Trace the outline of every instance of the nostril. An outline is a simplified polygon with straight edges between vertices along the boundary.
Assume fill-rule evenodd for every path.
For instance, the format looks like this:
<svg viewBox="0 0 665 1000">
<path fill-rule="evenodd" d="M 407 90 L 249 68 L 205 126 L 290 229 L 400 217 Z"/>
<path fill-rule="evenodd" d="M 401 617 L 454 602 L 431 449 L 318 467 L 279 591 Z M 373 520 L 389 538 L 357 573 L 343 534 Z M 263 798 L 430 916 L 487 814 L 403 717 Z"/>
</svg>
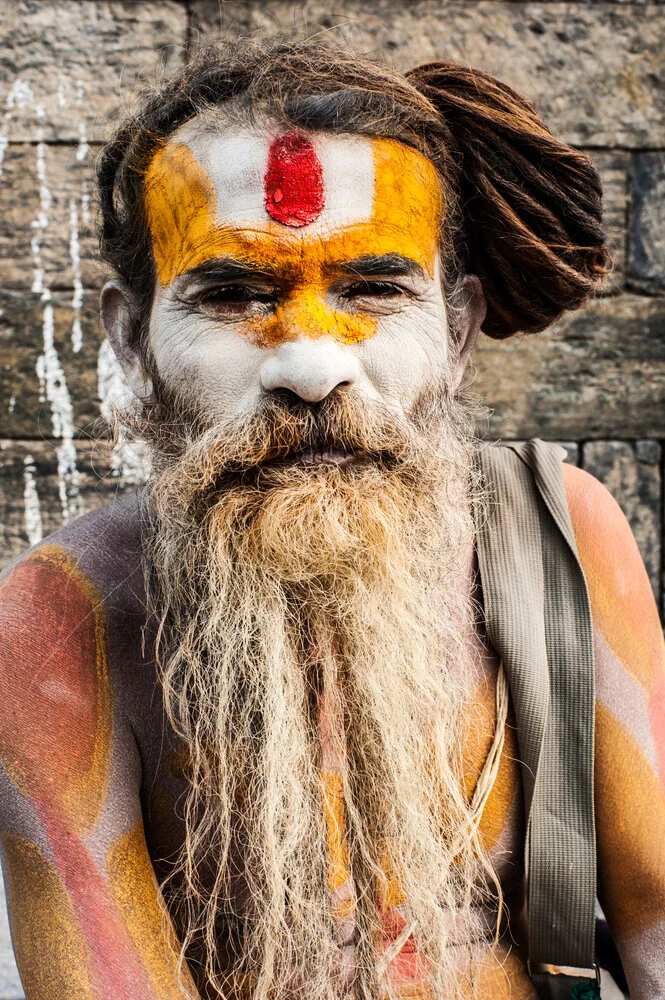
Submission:
<svg viewBox="0 0 665 1000">
<path fill-rule="evenodd" d="M 275 398 L 284 403 L 285 407 L 292 409 L 303 402 L 302 397 L 290 389 L 284 387 L 280 387 L 271 391 L 270 395 Z"/>
</svg>

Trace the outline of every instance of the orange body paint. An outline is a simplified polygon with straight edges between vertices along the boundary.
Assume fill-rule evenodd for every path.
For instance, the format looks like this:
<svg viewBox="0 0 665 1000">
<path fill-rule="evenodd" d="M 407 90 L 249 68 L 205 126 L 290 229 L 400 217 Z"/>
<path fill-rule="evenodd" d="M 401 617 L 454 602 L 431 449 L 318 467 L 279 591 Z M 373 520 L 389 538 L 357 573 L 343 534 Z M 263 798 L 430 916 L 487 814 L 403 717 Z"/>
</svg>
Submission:
<svg viewBox="0 0 665 1000">
<path fill-rule="evenodd" d="M 324 768 L 321 775 L 328 836 L 328 883 L 333 899 L 335 920 L 345 920 L 353 917 L 354 901 L 350 875 L 343 782 L 340 772 L 342 747 L 341 720 L 336 716 L 334 699 L 323 695 L 319 711 L 319 730 Z M 480 820 L 479 831 L 488 852 L 497 847 L 512 819 L 521 784 L 519 757 L 514 717 L 511 709 L 497 778 Z M 476 688 L 466 704 L 463 744 L 464 785 L 470 800 L 494 738 L 496 719 L 495 674 L 489 674 Z M 490 950 L 486 957 L 478 961 L 472 980 L 483 989 L 474 995 L 478 997 L 512 997 L 516 1000 L 535 996 L 532 985 L 521 961 L 507 949 Z M 391 985 L 402 999 L 429 1000 L 431 993 L 427 983 L 428 973 L 427 963 L 412 933 L 388 967 Z M 385 953 L 406 929 L 406 920 L 401 908 L 406 900 L 386 850 L 385 881 L 381 889 L 380 907 L 382 922 L 381 951 Z"/>
<path fill-rule="evenodd" d="M 595 627 L 599 635 L 597 650 L 599 676 L 627 678 L 615 695 L 610 682 L 604 701 L 597 701 L 595 785 L 601 902 L 617 940 L 626 941 L 665 920 L 665 649 L 650 583 L 631 530 L 618 505 L 598 482 L 579 470 L 563 466 L 567 495 L 580 557 L 587 580 Z M 626 690 L 634 692 L 631 720 L 625 716 Z M 655 768 L 646 751 L 649 746 L 655 748 Z"/>
<path fill-rule="evenodd" d="M 0 721 L 0 755 L 16 785 L 29 799 L 47 801 L 80 833 L 91 830 L 103 802 L 110 757 L 112 708 L 108 674 L 105 613 L 98 593 L 61 550 L 45 547 L 17 566 L 2 585 L 2 616 L 7 621 L 1 655 L 6 668 L 0 671 L 0 697 L 5 708 Z M 40 720 L 40 729 L 23 727 L 21 719 Z M 20 613 L 24 606 L 33 608 L 30 620 Z"/>
<path fill-rule="evenodd" d="M 22 976 L 36 978 L 34 997 L 68 996 L 100 1000 L 149 1000 L 168 995 L 157 991 L 107 883 L 81 837 L 92 834 L 107 793 L 111 757 L 112 706 L 107 653 L 106 616 L 102 598 L 63 550 L 46 546 L 17 565 L 1 586 L 0 622 L 5 641 L 1 654 L 0 691 L 5 707 L 0 724 L 0 755 L 11 779 L 33 805 L 48 843 L 50 859 L 27 841 L 5 835 L 3 840 L 7 862 L 13 931 L 17 937 Z M 35 939 L 43 929 L 47 938 L 60 925 L 67 952 L 44 959 L 42 942 L 35 948 Z M 110 871 L 113 893 L 120 894 L 129 873 Z M 43 986 L 71 973 L 70 987 L 62 991 Z M 146 880 L 146 868 L 134 867 L 132 889 Z M 153 874 L 147 888 L 157 893 Z"/>
</svg>

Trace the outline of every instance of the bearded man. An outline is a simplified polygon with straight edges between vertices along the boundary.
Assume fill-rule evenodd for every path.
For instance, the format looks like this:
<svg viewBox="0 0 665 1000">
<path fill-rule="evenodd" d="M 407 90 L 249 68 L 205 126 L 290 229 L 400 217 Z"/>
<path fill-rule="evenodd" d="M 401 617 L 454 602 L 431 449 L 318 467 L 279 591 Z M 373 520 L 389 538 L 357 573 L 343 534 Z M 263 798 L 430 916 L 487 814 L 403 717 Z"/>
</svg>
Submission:
<svg viewBox="0 0 665 1000">
<path fill-rule="evenodd" d="M 442 62 L 401 74 L 315 44 L 210 51 L 142 104 L 104 151 L 99 165 L 103 254 L 118 273 L 101 294 L 103 324 L 137 402 L 124 421 L 148 445 L 153 471 L 145 492 L 118 500 L 56 533 L 10 568 L 1 587 L 2 841 L 13 941 L 28 1000 L 171 1000 L 187 998 L 590 998 L 598 995 L 592 939 L 596 890 L 619 948 L 634 1000 L 665 998 L 665 667 L 658 615 L 627 521 L 603 487 L 540 441 L 513 448 L 480 446 L 473 438 L 474 413 L 459 387 L 476 336 L 536 332 L 598 290 L 610 266 L 600 222 L 601 186 L 590 160 L 556 140 L 528 102 L 487 74 Z"/>
</svg>

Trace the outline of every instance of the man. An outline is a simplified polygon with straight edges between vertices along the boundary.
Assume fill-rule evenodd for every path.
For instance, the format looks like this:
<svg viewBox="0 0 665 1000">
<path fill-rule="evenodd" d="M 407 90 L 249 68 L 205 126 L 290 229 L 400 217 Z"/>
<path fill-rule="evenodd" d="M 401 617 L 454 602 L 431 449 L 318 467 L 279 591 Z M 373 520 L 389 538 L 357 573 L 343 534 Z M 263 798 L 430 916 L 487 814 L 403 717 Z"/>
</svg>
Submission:
<svg viewBox="0 0 665 1000">
<path fill-rule="evenodd" d="M 555 796 L 583 764 L 584 745 L 594 751 L 598 895 L 621 953 L 633 999 L 665 997 L 665 665 L 657 613 L 634 540 L 617 505 L 597 482 L 540 444 L 519 453 L 477 447 L 460 384 L 478 330 L 500 337 L 539 329 L 595 292 L 610 267 L 601 232 L 599 179 L 588 159 L 554 139 L 528 102 L 486 74 L 442 62 L 401 75 L 315 45 L 210 51 L 144 103 L 106 149 L 99 166 L 104 254 L 118 274 L 101 293 L 103 323 L 137 403 L 124 422 L 149 443 L 153 472 L 145 495 L 113 502 L 48 539 L 9 569 L 1 588 L 2 841 L 13 938 L 27 999 L 164 1000 L 179 997 L 515 997 L 595 995 L 593 963 L 534 958 L 534 912 L 546 902 L 530 868 L 528 942 L 524 936 L 526 794 L 532 842 L 548 809 L 565 835 L 568 817 L 539 799 L 527 753 L 534 714 L 524 711 L 513 647 L 546 628 L 562 634 L 546 648 L 552 663 L 584 648 L 586 588 L 570 631 L 556 615 L 523 628 L 501 600 L 558 602 L 576 541 L 562 542 L 570 516 L 591 602 L 596 658 L 596 719 L 583 711 L 572 764 L 551 786 Z M 558 558 L 517 562 L 530 533 L 500 527 L 511 512 L 524 525 L 532 503 Z M 593 667 L 572 677 L 572 698 L 544 707 L 563 727 L 593 683 Z M 576 862 L 566 845 L 552 885 L 567 885 Z M 555 518 L 534 499 L 539 481 Z M 508 715 L 507 676 L 517 718 Z M 509 582 L 497 605 L 497 579 Z"/>
</svg>

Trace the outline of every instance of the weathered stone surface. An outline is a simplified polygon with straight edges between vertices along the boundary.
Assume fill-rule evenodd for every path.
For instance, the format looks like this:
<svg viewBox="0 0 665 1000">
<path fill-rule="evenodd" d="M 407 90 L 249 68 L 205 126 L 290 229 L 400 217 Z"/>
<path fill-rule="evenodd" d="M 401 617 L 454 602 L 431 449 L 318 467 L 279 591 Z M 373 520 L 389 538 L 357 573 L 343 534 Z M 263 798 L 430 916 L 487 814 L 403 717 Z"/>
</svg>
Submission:
<svg viewBox="0 0 665 1000">
<path fill-rule="evenodd" d="M 473 387 L 494 411 L 489 434 L 507 439 L 540 436 L 547 439 L 628 438 L 665 437 L 665 300 L 624 295 L 594 302 L 582 310 L 567 315 L 545 333 L 502 342 L 483 337 L 476 351 L 478 377 Z"/>
<path fill-rule="evenodd" d="M 65 518 L 61 494 L 61 480 L 57 442 L 39 441 L 0 441 L 0 569 L 16 556 L 61 526 Z M 136 488 L 139 478 L 136 467 L 118 460 L 112 453 L 107 441 L 88 442 L 76 443 L 77 491 L 77 503 L 73 513 L 77 515 L 89 512 L 119 493 Z M 66 505 L 71 517 L 71 503 Z"/>
<path fill-rule="evenodd" d="M 3 261 L 3 282 L 5 286 L 30 288 L 43 271 L 42 282 L 51 287 L 95 287 L 100 283 L 103 270 L 98 261 L 98 247 L 96 234 L 97 208 L 94 169 L 95 149 L 64 145 L 28 144 L 11 144 L 6 148 L 0 182 L 0 257 Z"/>
<path fill-rule="evenodd" d="M 603 213 L 609 248 L 615 263 L 615 268 L 607 284 L 606 291 L 611 294 L 621 291 L 625 282 L 625 271 L 627 232 L 628 194 L 628 173 L 630 157 L 624 150 L 592 150 L 589 154 L 600 174 L 603 188 Z"/>
<path fill-rule="evenodd" d="M 9 141 L 29 141 L 37 139 L 78 141 L 102 138 L 105 121 L 134 88 L 137 78 L 150 83 L 159 75 L 162 66 L 173 67 L 183 60 L 187 29 L 186 5 L 169 0 L 150 0 L 146 2 L 68 2 L 64 0 L 2 0 L 0 7 L 0 97 Z"/>
<path fill-rule="evenodd" d="M 597 441 L 585 443 L 582 450 L 582 466 L 606 486 L 621 506 L 633 530 L 652 583 L 656 600 L 660 600 L 662 506 L 661 501 L 662 478 L 661 469 L 662 448 L 660 442 L 653 440 L 641 440 L 633 443 L 622 441 Z"/>
<path fill-rule="evenodd" d="M 43 301 L 41 295 L 27 291 L 0 291 L 0 437 L 33 438 L 90 434 L 99 415 L 98 378 L 99 353 L 103 338 L 98 312 L 97 293 L 85 293 L 79 313 L 81 327 L 79 351 L 75 350 L 78 343 L 78 333 L 74 326 L 77 311 L 72 308 L 72 292 L 53 292 L 50 301 Z"/>
<path fill-rule="evenodd" d="M 578 442 L 566 441 L 559 441 L 558 444 L 566 450 L 566 457 L 564 461 L 575 466 L 579 465 L 580 448 Z"/>
<path fill-rule="evenodd" d="M 631 288 L 653 294 L 665 292 L 665 151 L 639 153 L 634 156 L 630 177 L 632 198 L 627 279 Z"/>
<path fill-rule="evenodd" d="M 665 145 L 665 75 L 662 71 L 665 48 L 665 8 L 655 5 L 637 6 L 597 3 L 501 3 L 490 0 L 466 2 L 431 0 L 340 0 L 332 6 L 325 0 L 307 0 L 297 6 L 285 0 L 220 4 L 215 0 L 193 0 L 194 41 L 282 31 L 292 37 L 300 27 L 314 34 L 330 28 L 334 38 L 348 42 L 352 48 L 375 55 L 383 54 L 401 69 L 436 59 L 455 59 L 493 72 L 533 100 L 557 135 L 578 145 L 636 147 Z"/>
</svg>

